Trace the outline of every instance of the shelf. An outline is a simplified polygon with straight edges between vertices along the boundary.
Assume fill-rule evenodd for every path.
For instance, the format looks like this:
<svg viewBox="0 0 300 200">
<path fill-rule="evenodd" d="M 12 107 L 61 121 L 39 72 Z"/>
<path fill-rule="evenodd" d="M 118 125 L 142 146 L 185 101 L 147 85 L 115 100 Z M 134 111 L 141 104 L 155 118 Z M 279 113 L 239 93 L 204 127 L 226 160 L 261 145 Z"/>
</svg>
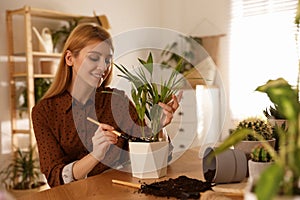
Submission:
<svg viewBox="0 0 300 200">
<path fill-rule="evenodd" d="M 59 58 L 61 57 L 61 53 L 47 53 L 43 52 L 33 51 L 32 54 L 34 57 L 51 58 Z M 12 61 L 17 60 L 15 61 L 22 59 L 25 61 L 26 61 L 26 54 L 23 52 L 18 52 L 20 53 L 16 53 L 10 56 L 10 57 Z"/>
<path fill-rule="evenodd" d="M 31 15 L 31 16 L 49 19 L 62 20 L 71 20 L 75 18 L 77 19 L 84 18 L 85 20 L 89 20 L 92 21 L 97 20 L 96 17 L 90 16 L 81 15 L 75 14 L 69 14 L 64 12 L 49 10 L 39 8 L 35 8 L 28 6 L 24 6 L 23 8 L 14 10 L 8 10 L 7 12 L 10 14 L 21 15 L 25 15 L 26 13 L 30 13 Z"/>
<path fill-rule="evenodd" d="M 26 129 L 14 129 L 12 132 L 12 134 L 30 134 L 30 130 Z"/>
<path fill-rule="evenodd" d="M 57 67 L 58 63 L 62 55 L 61 53 L 46 53 L 35 50 L 32 39 L 32 28 L 35 24 L 35 19 L 40 18 L 38 21 L 42 21 L 46 27 L 49 20 L 57 20 L 64 23 L 71 20 L 78 20 L 79 23 L 86 22 L 95 22 L 103 25 L 109 26 L 108 22 L 105 15 L 98 16 L 94 15 L 90 16 L 86 16 L 77 14 L 71 14 L 63 12 L 29 7 L 31 6 L 25 6 L 21 8 L 13 10 L 6 10 L 6 19 L 7 41 L 9 76 L 10 95 L 11 127 L 12 136 L 16 134 L 24 134 L 29 135 L 29 144 L 33 146 L 36 144 L 31 116 L 32 109 L 35 104 L 35 91 L 36 87 L 35 82 L 37 78 L 48 79 L 54 79 L 55 68 L 53 70 L 49 67 Z M 27 114 L 23 121 L 19 119 L 18 112 L 17 102 L 22 94 L 25 102 L 25 98 L 26 98 L 27 107 L 21 109 Z M 19 40 L 24 40 L 25 44 L 24 48 L 16 50 L 15 48 L 18 44 L 16 38 L 14 38 L 14 26 L 18 25 L 18 32 L 24 30 L 24 34 L 18 37 Z M 12 148 L 16 147 L 12 138 Z M 48 61 L 53 61 L 53 65 L 50 65 Z M 18 23 L 23 22 L 24 27 Z M 22 18 L 25 20 L 18 20 Z"/>
<path fill-rule="evenodd" d="M 36 78 L 54 78 L 55 75 L 53 74 L 34 74 L 33 77 Z M 25 73 L 16 73 L 12 76 L 15 78 L 26 78 L 27 76 L 27 74 Z"/>
</svg>

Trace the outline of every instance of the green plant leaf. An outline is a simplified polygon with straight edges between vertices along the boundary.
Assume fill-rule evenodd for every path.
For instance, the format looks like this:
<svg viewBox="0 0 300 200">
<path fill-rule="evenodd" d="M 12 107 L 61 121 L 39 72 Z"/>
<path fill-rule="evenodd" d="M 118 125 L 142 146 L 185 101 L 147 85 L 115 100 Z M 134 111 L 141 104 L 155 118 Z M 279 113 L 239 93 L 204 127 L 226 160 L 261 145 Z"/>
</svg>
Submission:
<svg viewBox="0 0 300 200">
<path fill-rule="evenodd" d="M 153 59 L 151 51 L 148 56 L 147 61 L 141 60 L 143 59 L 138 58 L 139 62 L 147 69 L 151 76 L 152 76 L 153 70 Z"/>
<path fill-rule="evenodd" d="M 300 107 L 296 90 L 292 89 L 292 87 L 287 81 L 282 78 L 278 78 L 277 80 L 270 80 L 265 84 L 256 88 L 256 91 L 258 91 L 266 93 L 270 99 L 274 104 L 278 105 L 278 110 L 285 118 L 289 120 L 296 120 L 300 111 Z"/>
<path fill-rule="evenodd" d="M 281 183 L 284 177 L 284 173 L 285 171 L 284 166 L 277 163 L 275 163 L 269 167 L 262 173 L 260 178 L 256 184 L 255 187 L 255 192 L 257 196 L 258 200 L 271 200 L 278 193 L 280 186 Z"/>
<path fill-rule="evenodd" d="M 252 129 L 248 129 L 245 128 L 237 130 L 228 136 L 222 143 L 222 144 L 215 149 L 214 154 L 218 154 L 228 149 L 232 146 L 238 143 L 243 140 L 246 136 L 250 134 L 254 134 L 255 133 Z"/>
</svg>

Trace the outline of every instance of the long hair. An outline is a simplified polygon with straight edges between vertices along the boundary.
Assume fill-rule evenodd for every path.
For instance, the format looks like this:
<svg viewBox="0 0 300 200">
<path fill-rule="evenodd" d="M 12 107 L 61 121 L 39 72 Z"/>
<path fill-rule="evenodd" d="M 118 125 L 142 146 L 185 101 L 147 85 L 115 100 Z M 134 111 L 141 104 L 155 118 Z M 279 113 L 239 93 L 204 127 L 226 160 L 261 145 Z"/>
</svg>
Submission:
<svg viewBox="0 0 300 200">
<path fill-rule="evenodd" d="M 109 32 L 102 27 L 96 24 L 90 23 L 83 23 L 76 26 L 69 36 L 64 46 L 57 71 L 54 79 L 50 87 L 47 91 L 43 97 L 43 99 L 50 98 L 60 94 L 64 92 L 68 88 L 71 83 L 72 79 L 72 67 L 67 65 L 65 59 L 66 54 L 67 50 L 71 51 L 74 56 L 77 57 L 82 49 L 92 43 L 97 41 L 104 42 L 108 43 L 112 50 L 114 52 L 111 36 Z M 107 78 L 102 84 L 106 86 L 110 83 L 112 74 L 112 69 Z"/>
</svg>

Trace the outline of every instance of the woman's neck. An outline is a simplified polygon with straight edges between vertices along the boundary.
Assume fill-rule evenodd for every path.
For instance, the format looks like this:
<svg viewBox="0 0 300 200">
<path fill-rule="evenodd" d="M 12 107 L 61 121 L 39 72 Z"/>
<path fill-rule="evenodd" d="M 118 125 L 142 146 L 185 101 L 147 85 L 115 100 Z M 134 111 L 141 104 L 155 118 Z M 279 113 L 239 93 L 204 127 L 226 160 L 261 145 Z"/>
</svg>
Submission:
<svg viewBox="0 0 300 200">
<path fill-rule="evenodd" d="M 72 81 L 72 83 L 68 89 L 68 90 L 72 96 L 74 98 L 78 101 L 84 104 L 87 102 L 91 95 L 95 90 L 96 89 L 85 82 L 85 81 L 80 78 L 76 78 L 78 79 Z"/>
</svg>

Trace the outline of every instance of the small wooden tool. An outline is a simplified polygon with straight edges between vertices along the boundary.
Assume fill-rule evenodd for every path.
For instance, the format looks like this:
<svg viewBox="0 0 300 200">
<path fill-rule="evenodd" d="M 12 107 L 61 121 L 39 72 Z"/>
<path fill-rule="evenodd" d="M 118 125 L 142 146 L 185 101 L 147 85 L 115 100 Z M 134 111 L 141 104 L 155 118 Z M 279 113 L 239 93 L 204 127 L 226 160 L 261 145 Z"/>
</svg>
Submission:
<svg viewBox="0 0 300 200">
<path fill-rule="evenodd" d="M 130 140 L 136 142 L 147 142 L 147 140 L 137 137 L 132 136 L 127 134 L 123 134 L 115 130 L 112 130 L 114 131 L 110 131 L 119 137 L 124 139 L 126 140 Z M 87 121 L 88 120 L 93 123 L 99 126 L 100 124 L 101 123 L 89 117 L 87 117 Z"/>
</svg>

